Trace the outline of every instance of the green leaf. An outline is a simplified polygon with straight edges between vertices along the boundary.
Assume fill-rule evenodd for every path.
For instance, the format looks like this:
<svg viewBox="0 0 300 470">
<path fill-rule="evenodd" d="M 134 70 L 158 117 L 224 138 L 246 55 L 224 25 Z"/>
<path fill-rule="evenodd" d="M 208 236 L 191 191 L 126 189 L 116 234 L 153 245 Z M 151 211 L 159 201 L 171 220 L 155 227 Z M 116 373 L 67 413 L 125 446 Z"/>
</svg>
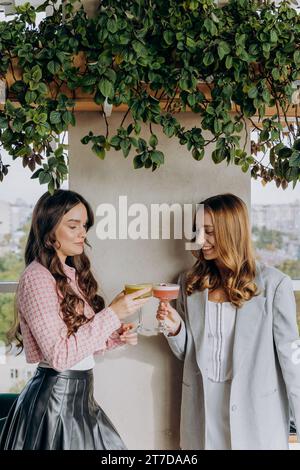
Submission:
<svg viewBox="0 0 300 470">
<path fill-rule="evenodd" d="M 51 178 L 51 174 L 47 172 L 42 170 L 38 175 L 40 185 L 41 184 L 46 184 L 50 182 Z"/>
<path fill-rule="evenodd" d="M 190 93 L 187 98 L 187 100 L 188 104 L 192 107 L 196 105 L 197 101 L 196 94 L 194 93 Z"/>
<path fill-rule="evenodd" d="M 72 121 L 73 116 L 72 112 L 68 111 L 66 111 L 62 114 L 62 118 L 63 122 L 67 125 L 71 123 Z"/>
<path fill-rule="evenodd" d="M 183 41 L 185 37 L 184 33 L 181 31 L 180 31 L 176 33 L 176 37 L 177 41 Z"/>
<path fill-rule="evenodd" d="M 140 134 L 141 130 L 141 126 L 139 122 L 137 120 L 134 125 L 135 132 L 138 136 Z"/>
<path fill-rule="evenodd" d="M 135 169 L 143 168 L 144 164 L 141 159 L 141 155 L 138 155 L 134 157 L 133 161 L 133 165 Z"/>
<path fill-rule="evenodd" d="M 13 130 L 17 132 L 21 132 L 25 123 L 17 119 L 16 118 L 13 122 L 12 126 Z M 23 146 L 22 148 L 24 148 Z"/>
<path fill-rule="evenodd" d="M 43 113 L 41 113 L 37 115 L 38 119 L 38 122 L 41 124 L 43 124 L 47 122 L 47 114 L 42 112 Z"/>
<path fill-rule="evenodd" d="M 132 133 L 134 127 L 132 123 L 131 122 L 128 126 L 126 131 L 128 136 Z"/>
<path fill-rule="evenodd" d="M 37 93 L 33 91 L 30 91 L 30 90 L 26 92 L 25 96 L 25 100 L 27 104 L 29 104 L 34 103 L 37 97 Z"/>
<path fill-rule="evenodd" d="M 61 163 L 57 165 L 57 170 L 60 174 L 65 175 L 69 174 L 68 173 L 68 168 L 65 164 Z"/>
<path fill-rule="evenodd" d="M 188 36 L 187 36 L 186 40 L 186 44 L 188 48 L 192 48 L 196 47 L 196 43 L 194 39 Z"/>
<path fill-rule="evenodd" d="M 151 136 L 149 140 L 149 143 L 152 148 L 155 148 L 157 146 L 158 142 L 157 136 L 153 134 L 151 134 Z"/>
<path fill-rule="evenodd" d="M 215 62 L 213 61 L 215 60 L 214 56 L 212 52 L 206 52 L 205 56 L 204 54 L 203 62 L 205 66 L 208 66 Z"/>
<path fill-rule="evenodd" d="M 26 90 L 26 86 L 24 82 L 20 80 L 16 80 L 18 81 L 14 82 L 10 88 L 11 91 L 15 93 L 21 93 L 25 91 Z"/>
<path fill-rule="evenodd" d="M 248 90 L 248 94 L 249 98 L 254 99 L 258 96 L 258 91 L 256 85 L 252 85 L 250 89 Z"/>
<path fill-rule="evenodd" d="M 54 153 L 55 157 L 60 158 L 58 157 L 62 157 L 63 153 L 64 150 L 63 145 L 60 144 L 58 147 L 58 148 L 55 149 Z M 54 161 L 55 163 L 55 159 L 54 157 Z M 48 161 L 49 163 L 50 158 Z"/>
<path fill-rule="evenodd" d="M 26 124 L 25 133 L 27 138 L 28 137 L 31 141 L 34 137 L 35 133 L 35 126 L 32 124 Z"/>
<path fill-rule="evenodd" d="M 175 131 L 175 127 L 171 125 L 167 125 L 163 127 L 163 131 L 167 137 L 171 138 L 174 135 Z"/>
<path fill-rule="evenodd" d="M 61 67 L 60 63 L 52 60 L 47 64 L 47 68 L 49 72 L 53 75 L 56 75 L 59 71 Z"/>
<path fill-rule="evenodd" d="M 39 178 L 40 173 L 43 172 L 43 169 L 39 168 L 41 169 L 39 169 L 34 173 L 33 174 L 31 177 L 31 179 L 35 179 Z"/>
<path fill-rule="evenodd" d="M 102 160 L 104 160 L 105 156 L 105 152 L 106 153 L 104 148 L 96 144 L 95 143 L 92 147 L 92 151 Z"/>
<path fill-rule="evenodd" d="M 300 169 L 300 152 L 295 150 L 296 151 L 293 151 L 289 160 L 289 166 L 292 167 L 299 167 Z"/>
<path fill-rule="evenodd" d="M 9 116 L 13 117 L 15 115 L 16 109 L 10 100 L 7 99 L 5 105 L 5 110 Z"/>
<path fill-rule="evenodd" d="M 179 80 L 178 84 L 181 89 L 181 90 L 185 91 L 189 91 L 190 86 L 188 80 L 186 80 L 182 78 L 182 79 Z"/>
<path fill-rule="evenodd" d="M 272 43 L 277 43 L 278 41 L 278 36 L 275 30 L 273 29 L 271 30 L 270 39 Z"/>
<path fill-rule="evenodd" d="M 99 89 L 103 96 L 106 97 L 113 98 L 114 92 L 114 88 L 112 83 L 108 80 L 104 78 L 103 80 L 102 78 L 99 84 Z"/>
<path fill-rule="evenodd" d="M 279 149 L 277 152 L 278 157 L 281 159 L 289 158 L 291 156 L 292 152 L 292 150 L 291 149 L 287 147 L 282 147 L 284 148 Z"/>
<path fill-rule="evenodd" d="M 50 122 L 55 125 L 60 124 L 61 122 L 61 116 L 60 112 L 56 111 L 52 111 L 50 114 Z"/>
<path fill-rule="evenodd" d="M 83 75 L 81 82 L 81 86 L 89 86 L 94 85 L 97 81 L 97 80 L 96 76 L 90 75 L 85 75 L 84 77 Z"/>
<path fill-rule="evenodd" d="M 42 76 L 42 72 L 41 68 L 37 65 L 35 66 L 34 66 L 31 72 L 32 76 L 32 78 L 35 82 L 39 82 L 41 80 Z"/>
<path fill-rule="evenodd" d="M 266 130 L 262 130 L 259 135 L 259 141 L 262 142 L 266 141 L 268 140 L 270 136 L 269 131 L 265 129 Z"/>
<path fill-rule="evenodd" d="M 204 156 L 205 152 L 204 149 L 199 150 L 195 148 L 192 151 L 192 155 L 195 160 L 198 161 L 202 160 Z"/>
<path fill-rule="evenodd" d="M 112 54 L 110 50 L 105 50 L 99 55 L 98 60 L 98 64 L 106 67 L 111 65 L 112 61 Z"/>
<path fill-rule="evenodd" d="M 98 91 L 96 91 L 95 95 L 94 100 L 97 105 L 100 105 L 104 103 L 105 99 L 102 94 Z"/>
<path fill-rule="evenodd" d="M 59 50 L 56 51 L 56 56 L 57 58 L 61 63 L 62 64 L 66 63 L 69 59 L 68 58 L 69 54 L 63 51 Z"/>
<path fill-rule="evenodd" d="M 132 43 L 132 46 L 138 57 L 142 56 L 147 55 L 147 51 L 144 45 L 140 42 L 136 40 L 135 39 Z"/>
<path fill-rule="evenodd" d="M 296 65 L 299 65 L 300 63 L 300 50 L 296 50 L 294 53 L 293 58 Z"/>
<path fill-rule="evenodd" d="M 105 77 L 113 84 L 115 83 L 117 77 L 116 73 L 113 69 L 109 68 L 111 69 L 107 69 L 105 73 Z"/>
<path fill-rule="evenodd" d="M 268 90 L 264 90 L 262 94 L 262 97 L 264 101 L 268 104 L 271 98 L 270 92 Z"/>
<path fill-rule="evenodd" d="M 204 22 L 204 26 L 209 33 L 213 36 L 217 35 L 218 30 L 215 24 L 211 19 L 207 18 L 206 18 Z"/>
<path fill-rule="evenodd" d="M 174 40 L 174 33 L 172 31 L 166 30 L 168 31 L 164 31 L 163 36 L 164 40 L 168 46 L 171 45 Z"/>
<path fill-rule="evenodd" d="M 153 164 L 151 159 L 152 158 L 149 158 L 145 160 L 144 166 L 147 170 L 148 169 L 152 167 L 152 165 L 158 165 L 154 163 Z"/>
<path fill-rule="evenodd" d="M 110 33 L 115 34 L 118 29 L 117 21 L 115 19 L 111 18 L 109 20 L 108 18 L 107 24 L 107 28 Z"/>
<path fill-rule="evenodd" d="M 143 138 L 139 138 L 138 141 L 138 148 L 140 152 L 142 152 L 146 151 L 147 147 L 147 143 L 146 142 Z"/>
<path fill-rule="evenodd" d="M 299 150 L 300 152 L 300 139 L 296 139 L 293 145 L 293 147 L 295 150 Z"/>
<path fill-rule="evenodd" d="M 124 159 L 125 157 L 126 159 L 129 154 L 131 149 L 131 144 L 129 140 L 129 142 L 126 140 L 122 140 L 120 144 L 120 146 L 122 150 L 124 157 Z"/>
<path fill-rule="evenodd" d="M 238 34 L 236 37 L 236 44 L 244 48 L 245 46 L 245 42 L 247 38 L 246 34 Z"/>
<path fill-rule="evenodd" d="M 153 150 L 155 151 L 151 151 L 151 161 L 159 165 L 164 163 L 164 155 L 161 151 Z"/>
<path fill-rule="evenodd" d="M 241 122 L 237 122 L 234 127 L 235 127 L 235 131 L 238 133 L 239 133 L 243 130 L 244 124 L 243 126 L 243 122 L 239 121 Z"/>
<path fill-rule="evenodd" d="M 229 135 L 233 134 L 234 130 L 234 124 L 233 122 L 229 122 L 224 126 L 223 127 L 223 132 L 228 135 Z"/>
<path fill-rule="evenodd" d="M 214 133 L 216 134 L 220 134 L 222 131 L 222 121 L 217 119 L 214 119 Z"/>
<path fill-rule="evenodd" d="M 0 128 L 2 129 L 6 129 L 8 126 L 8 120 L 6 116 L 4 115 L 0 115 Z"/>
<path fill-rule="evenodd" d="M 225 66 L 228 70 L 231 68 L 232 68 L 232 64 L 233 60 L 231 55 L 230 57 L 229 55 L 226 57 Z"/>
<path fill-rule="evenodd" d="M 218 46 L 218 54 L 221 61 L 225 56 L 229 54 L 231 50 L 229 44 L 221 40 Z"/>
<path fill-rule="evenodd" d="M 280 74 L 278 69 L 277 68 L 273 68 L 275 69 L 272 69 L 272 75 L 274 79 L 274 80 L 279 81 L 280 79 Z"/>
<path fill-rule="evenodd" d="M 113 147 L 115 147 L 115 148 L 120 146 L 121 139 L 117 136 L 116 135 L 112 137 L 110 141 L 110 145 Z"/>
<path fill-rule="evenodd" d="M 86 145 L 90 142 L 91 138 L 90 136 L 85 136 L 81 139 L 81 143 L 85 145 Z"/>
<path fill-rule="evenodd" d="M 37 90 L 40 94 L 45 95 L 47 95 L 49 90 L 48 89 L 47 85 L 45 83 L 41 82 L 38 85 Z"/>
<path fill-rule="evenodd" d="M 70 124 L 74 127 L 76 125 L 76 121 L 75 114 L 72 112 L 71 111 Z"/>
<path fill-rule="evenodd" d="M 215 164 L 218 164 L 222 162 L 226 157 L 226 155 L 223 149 L 215 149 L 212 153 L 212 159 Z"/>
</svg>

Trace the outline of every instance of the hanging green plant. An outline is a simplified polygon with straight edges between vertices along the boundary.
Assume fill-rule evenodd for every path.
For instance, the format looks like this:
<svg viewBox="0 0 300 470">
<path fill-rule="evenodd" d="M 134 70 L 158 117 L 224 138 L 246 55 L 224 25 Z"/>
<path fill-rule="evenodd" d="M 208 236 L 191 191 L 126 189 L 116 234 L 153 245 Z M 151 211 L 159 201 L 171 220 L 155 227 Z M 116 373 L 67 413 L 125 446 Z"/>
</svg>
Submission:
<svg viewBox="0 0 300 470">
<path fill-rule="evenodd" d="M 91 130 L 82 140 L 100 159 L 104 159 L 111 148 L 121 151 L 125 158 L 133 156 L 133 168 L 150 168 L 155 171 L 165 162 L 155 130 L 159 126 L 165 135 L 187 147 L 193 158 L 199 161 L 204 158 L 206 146 L 213 143 L 212 160 L 217 164 L 224 161 L 238 165 L 246 173 L 250 168 L 253 178 L 261 177 L 264 183 L 274 180 L 278 186 L 286 187 L 290 181 L 296 186 L 300 173 L 300 157 L 297 82 L 300 65 L 300 17 L 289 1 L 282 1 L 278 7 L 270 1 L 231 0 L 221 8 L 212 0 L 102 0 L 95 15 L 89 18 L 82 7 L 75 11 L 72 0 L 61 6 L 49 0 L 37 9 L 27 4 L 17 8 L 17 14 L 12 20 L 0 23 L 0 76 L 7 81 L 8 98 L 0 114 L 0 144 L 15 159 L 20 158 L 33 172 L 32 178 L 37 178 L 52 191 L 59 186 L 67 174 L 67 147 L 59 136 L 76 124 L 75 105 L 79 90 L 90 95 L 105 119 L 106 129 L 105 135 L 95 135 Z M 111 134 L 106 113 L 106 104 L 127 109 L 115 134 Z M 184 128 L 178 119 L 179 113 L 189 110 L 195 114 L 195 126 L 190 129 Z M 255 128 L 257 139 L 253 143 L 251 156 L 246 152 L 249 126 Z M 52 5 L 53 15 L 45 18 L 37 26 L 35 14 Z M 150 136 L 148 141 L 140 135 L 142 122 L 149 126 Z M 8 167 L 0 159 L 0 179 L 8 173 Z M 271 154 L 266 164 L 261 158 L 261 152 Z M 242 129 L 246 129 L 246 138 L 241 138 Z"/>
</svg>

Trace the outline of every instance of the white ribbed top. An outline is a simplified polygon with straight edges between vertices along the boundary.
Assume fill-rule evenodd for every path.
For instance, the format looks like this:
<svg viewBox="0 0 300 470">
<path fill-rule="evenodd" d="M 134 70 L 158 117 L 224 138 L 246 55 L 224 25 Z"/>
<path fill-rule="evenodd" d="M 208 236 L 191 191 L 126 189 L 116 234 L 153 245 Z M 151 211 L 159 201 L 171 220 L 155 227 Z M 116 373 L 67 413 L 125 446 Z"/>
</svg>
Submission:
<svg viewBox="0 0 300 470">
<path fill-rule="evenodd" d="M 207 317 L 208 321 L 208 375 L 209 379 L 215 382 L 224 382 L 232 379 L 232 364 L 233 350 L 234 334 L 236 318 L 236 308 L 229 302 L 218 303 L 210 301 L 208 301 L 208 313 Z"/>
</svg>

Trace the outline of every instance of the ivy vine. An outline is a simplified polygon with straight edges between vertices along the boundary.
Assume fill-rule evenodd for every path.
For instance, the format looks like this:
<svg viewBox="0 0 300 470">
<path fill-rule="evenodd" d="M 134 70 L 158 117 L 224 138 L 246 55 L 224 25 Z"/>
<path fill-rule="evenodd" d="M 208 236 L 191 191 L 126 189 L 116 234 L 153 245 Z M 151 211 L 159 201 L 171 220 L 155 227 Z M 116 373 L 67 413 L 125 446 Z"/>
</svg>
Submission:
<svg viewBox="0 0 300 470">
<path fill-rule="evenodd" d="M 300 65 L 300 17 L 289 1 L 282 1 L 278 7 L 271 1 L 230 0 L 221 8 L 212 0 L 102 0 L 95 15 L 89 18 L 83 7 L 76 11 L 71 1 L 58 5 L 56 0 L 47 0 L 42 6 L 36 9 L 28 3 L 17 8 L 17 14 L 9 21 L 0 22 L 0 76 L 7 84 L 7 100 L 0 113 L 0 144 L 14 160 L 21 158 L 41 184 L 47 184 L 50 192 L 59 187 L 68 173 L 67 146 L 61 136 L 72 126 L 76 126 L 76 114 L 74 110 L 78 90 L 88 93 L 99 107 L 99 117 L 106 122 L 105 135 L 95 135 L 91 130 L 82 140 L 82 145 L 90 145 L 93 152 L 103 161 L 111 148 L 121 151 L 125 158 L 133 157 L 133 168 L 150 168 L 154 171 L 164 163 L 164 154 L 161 150 L 157 131 L 160 127 L 164 134 L 186 146 L 195 160 L 201 161 L 205 156 L 207 146 L 213 144 L 212 161 L 217 164 L 224 162 L 240 166 L 244 173 L 250 169 L 252 177 L 261 178 L 264 183 L 274 180 L 278 186 L 286 187 L 291 181 L 295 187 L 300 175 L 300 132 L 298 111 L 300 96 L 297 87 Z M 111 133 L 104 103 L 112 104 L 116 111 L 120 105 L 127 109 L 115 134 Z M 180 123 L 179 114 L 188 110 L 195 114 L 194 127 L 187 129 Z M 51 5 L 54 13 L 37 24 L 36 13 L 44 10 Z M 257 138 L 253 141 L 251 154 L 247 153 L 250 126 L 255 129 Z M 9 165 L 4 165 L 0 156 L 0 181 L 9 171 Z M 146 140 L 141 133 L 143 122 L 150 127 L 150 138 Z M 266 111 L 273 108 L 275 113 L 267 116 Z M 246 138 L 240 136 L 244 129 Z"/>
</svg>

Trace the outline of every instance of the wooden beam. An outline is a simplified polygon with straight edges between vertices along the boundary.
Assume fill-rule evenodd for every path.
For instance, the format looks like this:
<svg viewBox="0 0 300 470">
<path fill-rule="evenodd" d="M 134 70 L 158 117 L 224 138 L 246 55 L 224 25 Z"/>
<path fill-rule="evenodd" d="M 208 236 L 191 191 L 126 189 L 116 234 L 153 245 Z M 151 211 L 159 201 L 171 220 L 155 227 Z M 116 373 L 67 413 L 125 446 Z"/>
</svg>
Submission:
<svg viewBox="0 0 300 470">
<path fill-rule="evenodd" d="M 59 91 L 75 101 L 75 111 L 81 111 L 94 112 L 101 111 L 101 107 L 94 102 L 93 96 L 83 92 L 80 88 L 73 91 L 69 89 L 64 85 L 59 89 L 56 83 L 52 82 L 49 86 L 50 92 L 48 97 L 55 97 Z M 14 82 L 22 79 L 22 72 L 15 59 L 13 59 L 13 74 L 11 68 L 6 77 L 7 87 L 10 89 Z M 213 84 L 209 85 L 205 83 L 199 83 L 198 89 L 202 92 L 207 100 L 211 99 L 210 87 L 213 88 Z M 83 71 L 85 67 L 85 61 L 83 53 L 81 53 L 73 59 L 74 65 Z M 276 107 L 266 107 L 265 117 L 270 117 L 278 112 L 277 111 Z M 117 107 L 113 107 L 113 112 L 126 112 L 128 108 L 127 106 L 123 104 Z M 295 106 L 291 106 L 287 113 L 287 117 L 291 118 L 295 118 Z M 13 94 L 9 93 L 8 97 L 13 103 L 18 103 Z M 166 100 L 161 100 L 160 105 L 163 110 L 166 104 Z M 233 113 L 238 111 L 238 108 L 235 104 L 232 108 Z M 191 112 L 191 108 L 187 107 L 186 112 Z M 281 113 L 282 117 L 283 113 Z"/>
<path fill-rule="evenodd" d="M 75 100 L 70 93 L 66 94 L 72 99 L 74 99 L 75 104 L 74 108 L 76 112 L 82 112 L 80 111 L 89 112 L 101 112 L 102 110 L 101 106 L 96 104 L 93 99 L 93 97 L 77 92 Z M 266 107 L 265 113 L 264 117 L 270 117 L 277 113 L 276 107 Z M 127 105 L 123 104 L 117 107 L 113 106 L 113 112 L 126 112 L 128 109 Z M 295 109 L 292 105 L 287 112 L 287 117 L 291 119 L 295 119 Z M 18 101 L 16 100 L 14 95 L 10 94 L 8 97 L 12 102 L 18 105 Z M 166 104 L 166 100 L 160 100 L 160 106 L 163 110 Z M 235 105 L 232 108 L 232 113 L 237 113 L 238 109 Z M 186 112 L 192 112 L 190 108 L 186 107 Z M 258 113 L 254 116 L 258 117 Z M 281 115 L 283 116 L 283 112 Z"/>
</svg>

